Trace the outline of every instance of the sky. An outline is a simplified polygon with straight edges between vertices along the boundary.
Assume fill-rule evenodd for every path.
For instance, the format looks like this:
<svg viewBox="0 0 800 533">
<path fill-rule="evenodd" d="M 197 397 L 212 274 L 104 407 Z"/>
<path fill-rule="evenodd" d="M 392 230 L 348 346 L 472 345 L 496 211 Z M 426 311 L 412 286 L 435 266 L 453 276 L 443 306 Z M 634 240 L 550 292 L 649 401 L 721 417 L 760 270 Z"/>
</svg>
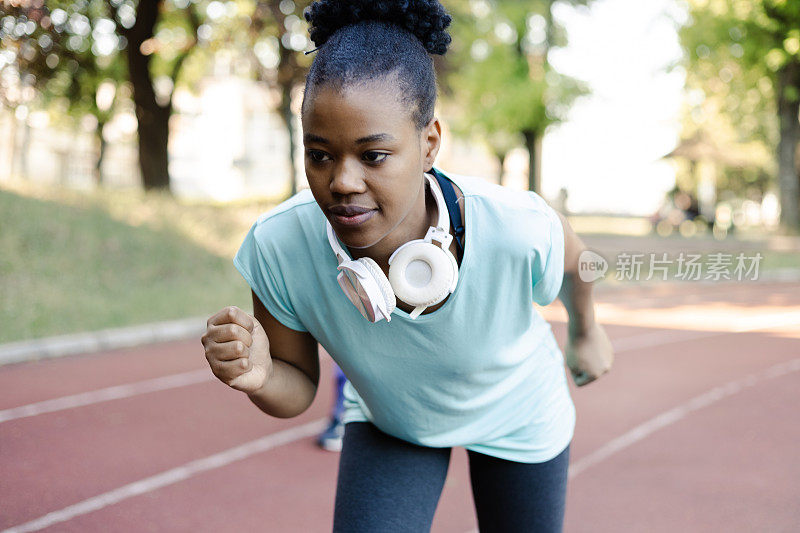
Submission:
<svg viewBox="0 0 800 533">
<path fill-rule="evenodd" d="M 680 130 L 679 113 L 685 76 L 681 68 L 667 74 L 666 67 L 681 56 L 675 24 L 667 15 L 680 18 L 683 12 L 677 0 L 596 0 L 590 9 L 557 5 L 554 15 L 567 29 L 569 44 L 566 48 L 551 51 L 550 60 L 558 71 L 583 80 L 589 84 L 592 94 L 575 102 L 566 122 L 549 129 L 543 142 L 542 169 L 544 197 L 554 198 L 562 186 L 568 188 L 568 208 L 573 211 L 612 212 L 645 215 L 656 210 L 665 192 L 674 185 L 675 171 L 670 162 L 659 159 L 676 147 Z"/>
</svg>

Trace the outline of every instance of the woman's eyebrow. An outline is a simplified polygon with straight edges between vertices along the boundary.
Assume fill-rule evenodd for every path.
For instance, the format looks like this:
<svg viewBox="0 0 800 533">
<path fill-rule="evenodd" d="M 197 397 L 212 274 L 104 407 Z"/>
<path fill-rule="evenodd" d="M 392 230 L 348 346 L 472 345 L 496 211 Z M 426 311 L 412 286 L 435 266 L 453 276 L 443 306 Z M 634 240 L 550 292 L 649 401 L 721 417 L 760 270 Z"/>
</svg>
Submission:
<svg viewBox="0 0 800 533">
<path fill-rule="evenodd" d="M 393 136 L 387 133 L 377 133 L 360 138 L 356 140 L 355 145 L 364 144 L 377 141 L 392 142 L 396 140 Z"/>
<path fill-rule="evenodd" d="M 396 141 L 395 137 L 387 133 L 378 133 L 359 138 L 355 142 L 356 145 L 379 141 L 390 142 Z M 304 136 L 304 142 L 309 143 L 316 142 L 316 143 L 329 145 L 330 141 L 323 137 L 310 133 L 306 133 Z"/>
</svg>

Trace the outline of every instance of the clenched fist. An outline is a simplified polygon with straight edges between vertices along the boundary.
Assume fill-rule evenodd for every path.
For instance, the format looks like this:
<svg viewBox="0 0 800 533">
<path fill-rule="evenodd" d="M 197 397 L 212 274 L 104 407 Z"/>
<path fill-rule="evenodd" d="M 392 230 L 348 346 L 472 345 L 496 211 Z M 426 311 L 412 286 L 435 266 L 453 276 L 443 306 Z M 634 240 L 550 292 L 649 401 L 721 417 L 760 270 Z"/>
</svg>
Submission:
<svg viewBox="0 0 800 533">
<path fill-rule="evenodd" d="M 566 362 L 571 371 L 574 380 L 577 386 L 583 386 L 595 380 L 610 370 L 614 360 L 614 352 L 610 341 L 603 327 L 595 322 L 584 334 L 570 339 L 565 350 L 565 356 Z"/>
<path fill-rule="evenodd" d="M 269 341 L 265 331 L 257 319 L 235 306 L 228 306 L 207 320 L 207 331 L 201 338 L 207 360 L 214 375 L 223 382 L 235 389 L 249 394 L 262 388 L 272 374 L 272 361 L 269 351 Z"/>
</svg>

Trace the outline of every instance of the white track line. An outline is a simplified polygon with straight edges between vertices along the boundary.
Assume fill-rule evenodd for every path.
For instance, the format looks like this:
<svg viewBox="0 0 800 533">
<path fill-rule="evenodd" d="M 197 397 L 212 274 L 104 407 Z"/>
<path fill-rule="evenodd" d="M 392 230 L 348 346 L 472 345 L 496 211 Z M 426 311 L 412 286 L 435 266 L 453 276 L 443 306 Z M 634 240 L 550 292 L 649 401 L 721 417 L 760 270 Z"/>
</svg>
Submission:
<svg viewBox="0 0 800 533">
<path fill-rule="evenodd" d="M 209 369 L 202 369 L 145 380 L 136 382 L 53 399 L 25 405 L 0 411 L 0 423 L 12 420 L 79 407 L 90 405 L 107 401 L 124 398 L 200 383 L 212 380 L 213 375 Z"/>
<path fill-rule="evenodd" d="M 660 346 L 680 342 L 690 341 L 718 335 L 732 333 L 715 331 L 715 332 L 682 330 L 683 334 L 678 336 L 674 330 L 667 330 L 641 334 L 631 335 L 616 339 L 610 339 L 615 353 L 638 350 L 655 346 Z"/>
<path fill-rule="evenodd" d="M 169 485 L 188 479 L 198 474 L 218 468 L 279 446 L 287 444 L 317 434 L 326 427 L 328 420 L 324 418 L 278 432 L 204 458 L 196 460 L 155 475 L 129 484 L 50 513 L 28 522 L 6 529 L 1 533 L 20 533 L 37 531 L 48 527 L 101 509 L 132 497 L 156 490 Z"/>
<path fill-rule="evenodd" d="M 764 370 L 715 388 L 680 405 L 646 421 L 620 436 L 610 441 L 600 448 L 570 465 L 569 470 L 569 479 L 573 478 L 596 464 L 644 439 L 653 433 L 685 418 L 691 413 L 711 405 L 765 381 L 786 375 L 800 370 L 800 357 L 768 368 Z"/>
<path fill-rule="evenodd" d="M 2 533 L 19 533 L 39 530 L 103 508 L 129 498 L 193 477 L 199 473 L 221 467 L 263 451 L 319 433 L 327 425 L 328 419 L 319 420 L 276 433 L 121 487 L 3 531 Z M 601 448 L 572 464 L 569 470 L 569 478 L 573 477 L 617 452 L 634 444 L 654 432 L 683 418 L 688 414 L 737 393 L 762 381 L 800 370 L 800 359 L 796 359 L 714 389 L 652 419 L 611 441 Z M 202 369 L 64 397 L 0 411 L 0 422 L 173 388 L 211 380 L 208 370 Z M 663 331 L 634 337 L 635 341 L 619 351 L 625 351 L 646 347 L 641 341 L 649 335 L 651 345 L 695 339 L 695 335 L 677 338 L 673 335 L 665 337 Z M 741 332 L 795 324 L 794 316 L 788 321 L 783 317 L 778 324 L 761 322 L 736 329 Z M 710 332 L 699 336 L 713 336 L 732 332 Z"/>
<path fill-rule="evenodd" d="M 22 418 L 96 404 L 112 400 L 126 398 L 214 380 L 213 374 L 207 369 L 193 371 L 156 378 L 52 399 L 3 410 L 0 410 L 0 423 Z M 672 332 L 656 332 L 625 337 L 619 341 L 612 341 L 616 352 L 644 348 L 667 343 L 678 342 L 718 334 L 718 332 L 707 333 L 697 332 L 689 336 L 677 336 Z"/>
</svg>

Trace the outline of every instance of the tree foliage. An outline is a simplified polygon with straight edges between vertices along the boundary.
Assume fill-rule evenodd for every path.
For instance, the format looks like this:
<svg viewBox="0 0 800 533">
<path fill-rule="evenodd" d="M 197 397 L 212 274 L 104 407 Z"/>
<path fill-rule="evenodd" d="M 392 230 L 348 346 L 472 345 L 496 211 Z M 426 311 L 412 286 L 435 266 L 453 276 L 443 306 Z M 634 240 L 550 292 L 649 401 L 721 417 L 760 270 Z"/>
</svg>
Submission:
<svg viewBox="0 0 800 533">
<path fill-rule="evenodd" d="M 113 111 L 113 97 L 121 83 L 129 83 L 138 122 L 140 168 L 145 188 L 169 188 L 167 148 L 169 117 L 172 111 L 172 94 L 185 60 L 198 41 L 197 33 L 202 21 L 197 2 L 190 0 L 76 0 L 31 0 L 15 3 L 6 2 L 0 15 L 0 39 L 10 55 L 5 61 L 4 69 L 15 69 L 23 85 L 33 87 L 46 103 L 58 105 L 76 117 L 90 112 L 98 120 L 102 153 L 102 126 Z"/>
<path fill-rule="evenodd" d="M 679 31 L 687 71 L 687 86 L 703 96 L 696 99 L 695 122 L 703 121 L 709 109 L 718 111 L 735 132 L 735 141 L 741 143 L 764 143 L 775 155 L 781 201 L 781 219 L 785 227 L 797 229 L 800 223 L 798 217 L 800 180 L 796 154 L 800 137 L 800 120 L 798 112 L 800 101 L 800 2 L 792 0 L 690 0 L 687 21 Z M 761 171 L 771 172 L 769 166 L 760 163 Z M 742 173 L 742 178 L 747 179 L 748 173 Z"/>
<path fill-rule="evenodd" d="M 540 190 L 534 151 L 549 125 L 563 121 L 575 99 L 589 91 L 583 82 L 560 73 L 551 65 L 548 55 L 552 48 L 566 46 L 567 40 L 564 28 L 557 24 L 552 15 L 554 0 L 537 0 L 529 2 L 510 0 L 474 0 L 455 10 L 454 60 L 457 64 L 452 73 L 450 83 L 454 88 L 454 96 L 462 108 L 468 110 L 456 124 L 456 129 L 466 134 L 482 138 L 501 162 L 512 148 L 524 143 L 530 154 L 530 189 Z M 562 3 L 585 6 L 589 0 L 577 0 Z"/>
</svg>

